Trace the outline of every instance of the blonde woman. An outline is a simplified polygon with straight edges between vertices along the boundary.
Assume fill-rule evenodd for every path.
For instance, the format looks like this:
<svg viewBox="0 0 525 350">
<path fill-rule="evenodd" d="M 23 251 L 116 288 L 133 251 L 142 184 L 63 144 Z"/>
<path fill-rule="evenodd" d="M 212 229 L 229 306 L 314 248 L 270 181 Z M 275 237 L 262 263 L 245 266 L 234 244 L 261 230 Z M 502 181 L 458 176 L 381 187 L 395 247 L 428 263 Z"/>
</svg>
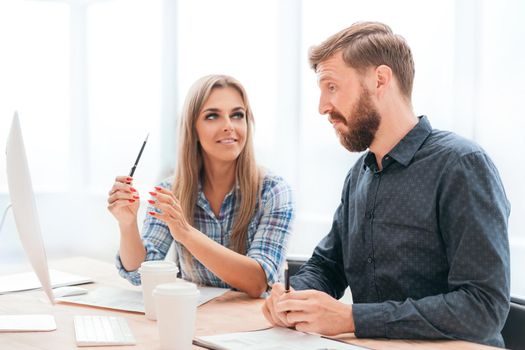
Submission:
<svg viewBox="0 0 525 350">
<path fill-rule="evenodd" d="M 182 277 L 204 285 L 233 288 L 245 292 L 252 297 L 258 297 L 277 280 L 285 258 L 293 214 L 293 205 L 290 187 L 279 177 L 263 171 L 255 162 L 253 147 L 253 117 L 245 90 L 239 82 L 232 77 L 221 75 L 210 75 L 202 78 L 194 83 L 187 96 L 183 110 L 180 127 L 179 160 L 175 176 L 165 180 L 151 191 L 150 206 L 144 223 L 141 238 L 137 223 L 137 213 L 139 206 L 139 195 L 132 185 L 133 178 L 125 176 L 117 177 L 108 197 L 108 209 L 118 221 L 121 235 L 119 252 L 116 261 L 120 274 L 134 285 L 141 284 L 137 269 L 143 261 L 164 259 L 170 245 L 174 241 Z"/>
</svg>

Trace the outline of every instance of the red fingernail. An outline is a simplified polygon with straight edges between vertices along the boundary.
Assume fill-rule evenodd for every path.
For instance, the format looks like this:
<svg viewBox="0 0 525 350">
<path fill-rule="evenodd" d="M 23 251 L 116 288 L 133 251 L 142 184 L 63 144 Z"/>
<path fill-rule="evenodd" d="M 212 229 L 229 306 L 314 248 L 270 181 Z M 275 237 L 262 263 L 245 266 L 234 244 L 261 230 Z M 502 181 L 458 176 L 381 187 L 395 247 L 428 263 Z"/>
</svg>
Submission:
<svg viewBox="0 0 525 350">
<path fill-rule="evenodd" d="M 151 200 L 149 200 L 147 201 L 151 204 L 155 204 L 155 201 Z"/>
<path fill-rule="evenodd" d="M 133 198 L 138 199 L 139 199 L 139 196 L 137 195 L 133 195 Z"/>
<path fill-rule="evenodd" d="M 128 181 L 132 181 L 132 177 L 127 177 L 126 180 Z"/>
<path fill-rule="evenodd" d="M 136 188 L 135 190 L 132 186 L 130 189 L 131 192 L 136 192 Z"/>
<path fill-rule="evenodd" d="M 150 195 L 155 196 L 158 194 L 155 192 L 150 192 L 149 191 Z"/>
<path fill-rule="evenodd" d="M 162 189 L 162 188 L 157 186 L 154 188 L 158 191 L 161 191 Z"/>
<path fill-rule="evenodd" d="M 149 212 L 148 213 L 153 216 L 157 214 L 156 213 L 151 211 Z"/>
<path fill-rule="evenodd" d="M 133 202 L 132 203 L 136 201 L 133 199 L 129 199 L 129 202 Z"/>
</svg>

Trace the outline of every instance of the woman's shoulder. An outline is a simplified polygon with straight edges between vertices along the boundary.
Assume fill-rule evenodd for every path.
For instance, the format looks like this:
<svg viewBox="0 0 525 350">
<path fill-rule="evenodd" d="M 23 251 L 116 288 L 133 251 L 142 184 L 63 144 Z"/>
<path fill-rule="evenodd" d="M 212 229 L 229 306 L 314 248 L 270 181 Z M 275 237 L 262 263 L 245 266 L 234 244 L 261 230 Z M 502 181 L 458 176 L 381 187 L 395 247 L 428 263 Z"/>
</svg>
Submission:
<svg viewBox="0 0 525 350">
<path fill-rule="evenodd" d="M 174 180 L 174 176 L 170 176 L 160 181 L 156 186 L 162 187 L 162 188 L 171 190 L 172 189 Z"/>
<path fill-rule="evenodd" d="M 264 173 L 261 194 L 262 200 L 264 201 L 276 196 L 283 197 L 283 196 L 290 197 L 292 191 L 290 186 L 284 178 L 265 169 L 263 169 Z"/>
</svg>

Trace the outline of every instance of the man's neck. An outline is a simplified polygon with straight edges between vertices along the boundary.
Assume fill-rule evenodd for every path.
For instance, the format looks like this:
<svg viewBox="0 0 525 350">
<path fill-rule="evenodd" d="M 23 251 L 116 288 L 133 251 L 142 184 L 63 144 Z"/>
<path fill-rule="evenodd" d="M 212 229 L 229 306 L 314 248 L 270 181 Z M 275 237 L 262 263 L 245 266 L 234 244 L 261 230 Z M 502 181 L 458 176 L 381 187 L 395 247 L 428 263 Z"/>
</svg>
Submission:
<svg viewBox="0 0 525 350">
<path fill-rule="evenodd" d="M 418 122 L 418 118 L 414 113 L 410 105 L 403 103 L 398 103 L 395 107 L 387 109 L 381 113 L 382 118 L 381 123 L 377 131 L 373 142 L 369 149 L 375 155 L 378 167 L 381 171 L 383 157 L 395 147 L 408 133 Z"/>
</svg>

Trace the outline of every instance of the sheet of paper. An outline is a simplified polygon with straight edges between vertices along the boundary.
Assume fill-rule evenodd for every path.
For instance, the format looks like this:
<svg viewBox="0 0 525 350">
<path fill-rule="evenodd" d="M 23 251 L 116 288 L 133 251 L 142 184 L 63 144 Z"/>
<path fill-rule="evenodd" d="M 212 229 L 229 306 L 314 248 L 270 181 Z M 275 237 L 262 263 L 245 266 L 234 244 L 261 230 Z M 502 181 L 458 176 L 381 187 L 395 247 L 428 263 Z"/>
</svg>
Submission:
<svg viewBox="0 0 525 350">
<path fill-rule="evenodd" d="M 268 350 L 272 349 L 289 350 L 361 350 L 366 348 L 321 337 L 320 336 L 296 331 L 287 328 L 276 327 L 258 331 L 232 333 L 217 335 L 196 337 L 194 341 L 195 344 L 219 350 L 243 350 L 247 349 L 256 350 Z"/>
<path fill-rule="evenodd" d="M 5 332 L 16 332 L 49 331 L 56 330 L 56 325 L 54 317 L 51 315 L 43 315 L 39 314 L 35 315 L 19 314 L 21 315 L 0 315 L 0 333 Z"/>
<path fill-rule="evenodd" d="M 13 292 L 37 289 L 41 288 L 41 284 L 34 272 L 26 272 L 24 273 L 19 273 L 0 276 L 0 295 Z M 52 287 L 58 287 L 88 283 L 94 282 L 91 278 L 84 276 L 72 274 L 56 270 L 50 269 L 50 278 Z"/>
<path fill-rule="evenodd" d="M 85 294 L 73 296 L 56 298 L 57 301 L 108 308 L 113 309 L 144 313 L 144 305 L 141 290 L 133 290 L 111 287 L 100 287 Z M 210 287 L 198 287 L 199 291 L 200 291 L 199 306 L 227 292 L 229 289 Z"/>
</svg>

